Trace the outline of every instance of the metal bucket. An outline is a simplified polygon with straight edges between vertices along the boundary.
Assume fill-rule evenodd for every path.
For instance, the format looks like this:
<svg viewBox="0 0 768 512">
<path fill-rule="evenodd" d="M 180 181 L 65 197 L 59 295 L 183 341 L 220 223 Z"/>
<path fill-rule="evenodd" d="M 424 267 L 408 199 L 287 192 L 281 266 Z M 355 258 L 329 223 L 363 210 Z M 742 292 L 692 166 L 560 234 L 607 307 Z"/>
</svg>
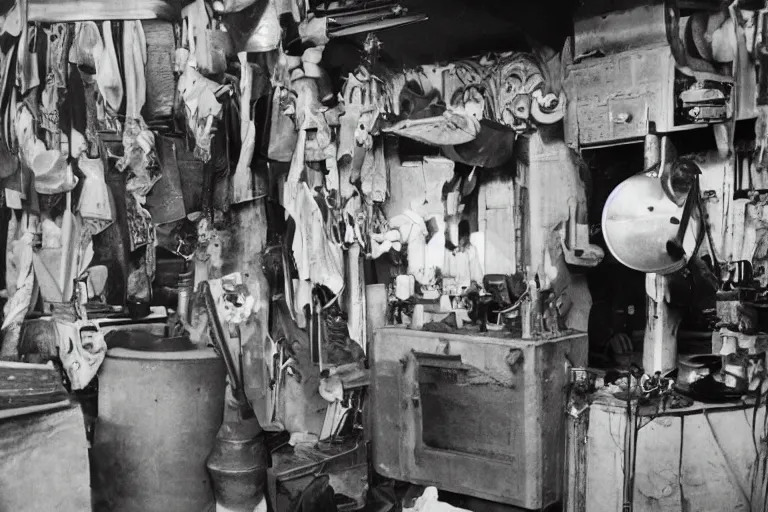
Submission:
<svg viewBox="0 0 768 512">
<path fill-rule="evenodd" d="M 94 510 L 122 512 L 198 512 L 212 507 L 214 502 L 213 490 L 206 467 L 206 459 L 213 446 L 223 415 L 225 384 L 225 368 L 220 358 L 212 349 L 169 352 L 152 352 L 115 348 L 109 350 L 100 373 L 99 410 L 92 452 Z"/>
</svg>

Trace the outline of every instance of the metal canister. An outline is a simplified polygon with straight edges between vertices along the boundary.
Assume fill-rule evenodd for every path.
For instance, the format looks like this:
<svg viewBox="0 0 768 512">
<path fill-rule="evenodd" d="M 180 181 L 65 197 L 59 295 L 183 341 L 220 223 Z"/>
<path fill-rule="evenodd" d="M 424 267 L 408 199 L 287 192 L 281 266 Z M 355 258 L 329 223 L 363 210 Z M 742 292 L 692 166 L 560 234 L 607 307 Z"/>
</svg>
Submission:
<svg viewBox="0 0 768 512">
<path fill-rule="evenodd" d="M 255 417 L 249 420 L 225 421 L 218 432 L 214 446 L 205 464 L 211 476 L 217 503 L 228 509 L 249 505 L 251 509 L 260 501 L 266 486 L 267 469 L 269 464 L 262 431 Z"/>
<path fill-rule="evenodd" d="M 229 510 L 252 509 L 257 505 L 264 491 L 269 460 L 262 429 L 245 395 L 242 383 L 237 373 L 235 362 L 229 350 L 211 292 L 209 282 L 203 280 L 198 289 L 203 298 L 211 326 L 212 341 L 224 361 L 229 377 L 233 397 L 236 403 L 236 408 L 225 411 L 225 416 L 206 464 L 212 479 L 217 504 Z"/>
<path fill-rule="evenodd" d="M 194 283 L 194 268 L 188 272 L 179 274 L 177 289 L 177 307 L 176 309 L 178 317 L 186 321 L 189 321 L 189 302 L 192 294 Z"/>
</svg>

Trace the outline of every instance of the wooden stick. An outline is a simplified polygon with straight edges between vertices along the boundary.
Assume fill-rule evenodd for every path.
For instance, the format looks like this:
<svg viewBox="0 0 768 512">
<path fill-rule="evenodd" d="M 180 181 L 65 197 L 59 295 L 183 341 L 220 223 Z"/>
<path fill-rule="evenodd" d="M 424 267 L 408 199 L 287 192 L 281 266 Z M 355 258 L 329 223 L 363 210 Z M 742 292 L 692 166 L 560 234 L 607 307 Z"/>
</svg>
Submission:
<svg viewBox="0 0 768 512">
<path fill-rule="evenodd" d="M 347 278 L 348 282 L 347 287 L 349 291 L 348 311 L 349 327 L 349 334 L 352 339 L 361 344 L 364 348 L 365 338 L 364 307 L 364 290 L 361 283 L 360 261 L 361 247 L 356 241 L 348 250 L 348 271 Z"/>
</svg>

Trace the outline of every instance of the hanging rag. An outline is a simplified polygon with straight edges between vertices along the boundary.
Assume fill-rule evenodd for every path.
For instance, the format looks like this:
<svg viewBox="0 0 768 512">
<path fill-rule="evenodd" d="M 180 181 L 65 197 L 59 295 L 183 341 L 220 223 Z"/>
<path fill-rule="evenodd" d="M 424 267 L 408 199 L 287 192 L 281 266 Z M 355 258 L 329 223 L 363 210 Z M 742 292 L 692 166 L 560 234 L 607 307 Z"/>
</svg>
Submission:
<svg viewBox="0 0 768 512">
<path fill-rule="evenodd" d="M 112 25 L 110 21 L 103 21 L 102 26 L 104 37 L 104 42 L 103 51 L 97 64 L 96 71 L 96 83 L 107 108 L 107 114 L 111 116 L 116 116 L 123 101 L 124 92 L 123 83 L 117 58 L 112 31 Z"/>
<path fill-rule="evenodd" d="M 247 55 L 244 51 L 237 54 L 241 64 L 240 95 L 240 126 L 241 144 L 240 153 L 234 175 L 231 181 L 231 202 L 235 204 L 253 200 L 255 195 L 251 163 L 255 147 L 256 126 L 251 117 L 251 99 L 253 72 L 251 67 L 247 60 Z"/>
<path fill-rule="evenodd" d="M 151 297 L 151 284 L 155 271 L 155 230 L 150 214 L 143 206 L 151 189 L 160 178 L 155 150 L 154 134 L 149 130 L 140 113 L 146 101 L 145 67 L 147 60 L 145 35 L 140 21 L 125 21 L 123 28 L 123 61 L 125 72 L 126 110 L 126 121 L 123 134 L 124 156 L 117 162 L 116 167 L 121 172 L 130 169 L 130 173 L 126 183 L 126 214 L 131 252 L 145 246 L 145 251 L 137 258 L 133 258 L 133 264 L 127 280 L 126 289 L 128 296 L 136 300 L 148 301 Z"/>
<path fill-rule="evenodd" d="M 154 227 L 151 222 L 151 215 L 143 206 L 150 191 L 160 177 L 155 149 L 155 136 L 149 129 L 141 116 L 141 111 L 146 101 L 146 84 L 144 71 L 147 59 L 145 39 L 141 21 L 125 21 L 124 25 L 123 40 L 123 57 L 126 81 L 126 119 L 123 135 L 124 154 L 115 166 L 121 172 L 130 169 L 130 174 L 126 181 L 126 191 L 131 194 L 131 198 L 126 198 L 127 216 L 132 251 L 145 245 L 149 245 L 148 251 L 154 252 Z M 146 270 L 148 274 L 154 274 L 154 266 Z M 147 258 L 148 262 L 154 263 L 154 258 Z"/>
<path fill-rule="evenodd" d="M 146 89 L 145 68 L 147 60 L 146 40 L 141 21 L 125 21 L 123 28 L 123 58 L 125 78 L 126 104 L 126 118 L 137 119 L 141 117 L 141 111 L 146 101 Z"/>
<path fill-rule="evenodd" d="M 57 150 L 49 150 L 40 154 L 35 158 L 31 167 L 35 177 L 35 181 L 34 186 L 36 191 L 41 194 L 58 194 L 73 191 L 79 180 L 74 174 L 71 166 L 67 161 L 66 155 Z"/>
<path fill-rule="evenodd" d="M 0 34 L 7 34 L 13 37 L 19 37 L 23 25 L 22 22 L 22 7 L 18 1 L 14 1 L 8 10 L 0 16 Z"/>
<path fill-rule="evenodd" d="M 367 106 L 367 84 L 358 79 L 354 74 L 349 74 L 343 89 L 343 95 L 344 113 L 340 118 L 339 138 L 337 156 L 341 167 L 343 159 L 351 160 L 354 153 L 355 145 L 355 133 L 362 113 Z"/>
<path fill-rule="evenodd" d="M 211 148 L 212 130 L 214 121 L 222 118 L 222 105 L 218 102 L 217 95 L 225 93 L 224 88 L 229 86 L 222 86 L 204 77 L 190 64 L 188 64 L 178 82 L 178 93 L 184 105 L 187 126 L 196 143 L 194 154 L 200 161 L 207 162 L 211 159 Z"/>
<path fill-rule="evenodd" d="M 17 59 L 16 79 L 18 88 L 22 96 L 26 95 L 30 90 L 40 85 L 39 66 L 38 56 L 36 52 L 37 40 L 37 25 L 27 26 L 25 19 L 24 25 L 27 30 L 23 30 L 17 47 L 18 54 Z"/>
<path fill-rule="evenodd" d="M 300 279 L 326 286 L 332 293 L 337 294 L 342 290 L 344 282 L 342 271 L 342 263 L 339 259 L 339 254 L 332 246 L 326 232 L 323 216 L 307 183 L 299 180 L 304 169 L 304 145 L 306 141 L 306 130 L 301 130 L 289 173 L 284 184 L 282 205 L 296 224 L 296 233 L 294 234 L 292 248 Z"/>
<path fill-rule="evenodd" d="M 32 263 L 34 236 L 30 228 L 28 215 L 24 213 L 21 218 L 21 222 L 17 222 L 15 215 L 10 218 L 8 236 L 12 241 L 7 245 L 10 249 L 6 255 L 6 282 L 10 298 L 6 303 L 3 310 L 4 316 L 2 326 L 2 345 L 0 349 L 0 358 L 8 360 L 18 360 L 18 345 L 21 338 L 22 325 L 31 302 L 35 281 Z"/>
<path fill-rule="evenodd" d="M 59 88 L 56 83 L 53 73 L 49 73 L 47 77 L 45 86 L 42 92 L 39 106 L 40 118 L 40 127 L 46 132 L 45 141 L 49 147 L 58 148 L 60 140 L 59 113 Z"/>
<path fill-rule="evenodd" d="M 100 233 L 114 222 L 109 197 L 109 193 L 105 178 L 103 162 L 102 158 L 90 158 L 86 155 L 81 155 L 78 162 L 78 167 L 85 177 L 81 191 L 77 210 L 82 218 L 87 230 L 93 235 Z"/>
<path fill-rule="evenodd" d="M 388 186 L 387 163 L 384 154 L 384 142 L 381 137 L 377 137 L 373 143 L 373 148 L 366 151 L 361 171 L 361 189 L 365 198 L 368 203 L 374 202 L 381 203 L 385 202 L 388 196 Z"/>
<path fill-rule="evenodd" d="M 236 52 L 267 52 L 275 50 L 279 45 L 282 33 L 277 9 L 274 0 L 263 0 L 253 3 L 241 10 L 223 15 L 222 20 L 232 38 Z"/>
<path fill-rule="evenodd" d="M 185 218 L 187 214 L 187 209 L 185 205 L 182 181 L 178 158 L 178 148 L 183 148 L 186 143 L 183 139 L 161 135 L 156 138 L 158 159 L 162 170 L 160 179 L 153 186 L 146 198 L 146 208 L 150 213 L 154 224 L 158 225 L 176 222 Z M 184 179 L 193 179 L 189 175 Z"/>
<path fill-rule="evenodd" d="M 267 157 L 271 160 L 282 162 L 290 162 L 292 159 L 298 136 L 294 122 L 285 112 L 285 103 L 287 103 L 287 99 L 291 94 L 289 90 L 279 85 L 274 88 L 271 103 L 271 107 L 269 127 L 269 139 L 267 151 Z"/>
<path fill-rule="evenodd" d="M 57 149 L 47 150 L 44 143 L 36 136 L 34 119 L 31 112 L 26 104 L 22 103 L 17 107 L 14 127 L 23 162 L 33 173 L 35 177 L 35 190 L 42 194 L 53 194 L 69 192 L 75 187 L 78 181 L 74 175 L 70 166 L 67 162 L 67 156 Z"/>
<path fill-rule="evenodd" d="M 27 0 L 17 0 L 20 25 L 19 38 L 16 45 L 15 78 L 15 83 L 19 93 L 22 97 L 33 87 L 39 84 L 39 76 L 38 79 L 38 84 L 34 84 L 29 81 L 35 77 L 30 76 L 32 72 L 32 67 L 37 68 L 37 62 L 32 62 L 32 56 L 30 53 L 30 28 L 27 21 Z"/>
<path fill-rule="evenodd" d="M 173 64 L 175 45 L 175 39 L 172 23 L 158 20 L 148 20 L 143 24 L 147 45 L 147 102 L 145 106 L 146 121 L 151 125 L 163 126 L 172 119 L 175 88 L 175 78 L 173 72 Z"/>
<path fill-rule="evenodd" d="M 79 157 L 83 141 L 90 157 L 97 156 L 98 139 L 98 90 L 97 77 L 104 50 L 104 46 L 98 26 L 93 22 L 76 23 L 75 38 L 69 53 L 69 60 L 72 64 L 76 64 L 79 77 L 70 72 L 70 86 L 75 85 L 81 94 L 79 98 L 71 98 L 70 105 L 72 124 L 72 134 L 70 152 L 75 158 Z M 75 123 L 77 119 L 85 121 L 85 129 Z M 80 140 L 84 133 L 85 141 Z"/>
<path fill-rule="evenodd" d="M 226 71 L 226 59 L 228 54 L 232 53 L 232 47 L 231 36 L 228 32 L 214 28 L 214 23 L 212 19 L 213 11 L 209 12 L 209 8 L 203 0 L 194 0 L 182 10 L 183 21 L 182 30 L 182 40 L 187 43 L 189 52 L 189 63 L 204 75 L 217 75 Z"/>
</svg>

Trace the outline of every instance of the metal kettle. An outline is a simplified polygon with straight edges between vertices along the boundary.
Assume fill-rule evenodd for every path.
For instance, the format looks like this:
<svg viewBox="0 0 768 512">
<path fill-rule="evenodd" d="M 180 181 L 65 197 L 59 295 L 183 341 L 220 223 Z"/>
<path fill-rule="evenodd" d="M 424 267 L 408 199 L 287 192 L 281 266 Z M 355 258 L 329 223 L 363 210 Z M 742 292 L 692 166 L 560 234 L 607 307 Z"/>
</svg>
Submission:
<svg viewBox="0 0 768 512">
<path fill-rule="evenodd" d="M 237 374 L 234 360 L 228 348 L 218 316 L 209 283 L 202 281 L 198 289 L 204 300 L 211 328 L 212 339 L 215 347 L 223 359 L 229 376 L 233 396 L 237 402 L 235 406 L 229 405 L 224 414 L 224 420 L 219 430 L 213 448 L 205 462 L 212 479 L 217 504 L 231 511 L 252 511 L 261 499 L 264 492 L 269 461 L 267 449 L 264 443 L 264 434 L 257 418 L 245 395 L 244 387 Z"/>
</svg>

